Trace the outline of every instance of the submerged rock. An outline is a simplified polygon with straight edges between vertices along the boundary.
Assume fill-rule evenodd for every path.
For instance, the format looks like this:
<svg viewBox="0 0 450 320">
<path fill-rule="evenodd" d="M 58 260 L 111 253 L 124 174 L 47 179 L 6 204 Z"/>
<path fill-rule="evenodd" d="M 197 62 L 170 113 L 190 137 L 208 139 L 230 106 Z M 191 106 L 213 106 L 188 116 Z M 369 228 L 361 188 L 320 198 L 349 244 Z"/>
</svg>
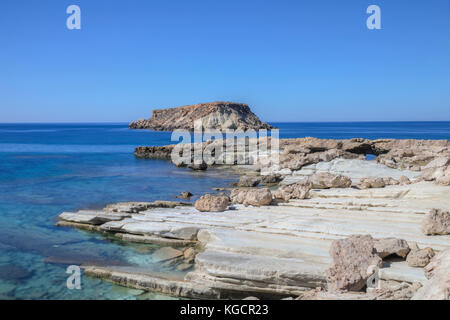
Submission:
<svg viewBox="0 0 450 320">
<path fill-rule="evenodd" d="M 426 216 L 423 222 L 422 227 L 423 232 L 427 235 L 446 235 L 450 234 L 450 212 L 437 209 L 432 209 Z"/>
<path fill-rule="evenodd" d="M 200 163 L 192 163 L 187 165 L 187 168 L 197 171 L 204 171 L 208 169 L 208 165 L 204 162 Z"/>
<path fill-rule="evenodd" d="M 332 265 L 326 272 L 327 278 L 328 290 L 333 291 L 345 290 L 350 291 L 358 291 L 364 288 L 368 279 L 372 275 L 369 272 L 369 267 L 376 266 L 381 266 L 382 259 L 376 253 L 374 246 L 374 239 L 369 235 L 354 235 L 344 239 L 333 241 L 330 249 L 330 253 L 333 260 Z"/>
<path fill-rule="evenodd" d="M 192 193 L 188 191 L 185 191 L 183 192 L 176 197 L 179 198 L 186 199 L 186 200 L 190 199 L 193 195 Z"/>
<path fill-rule="evenodd" d="M 205 194 L 204 196 L 200 197 L 200 199 L 195 202 L 195 208 L 200 211 L 203 212 L 221 212 L 227 210 L 229 205 L 230 205 L 230 198 L 226 196 L 219 195 Z"/>
<path fill-rule="evenodd" d="M 162 262 L 174 259 L 183 256 L 183 252 L 179 250 L 175 249 L 171 247 L 163 247 L 154 252 L 152 255 L 153 260 L 157 262 Z"/>
</svg>

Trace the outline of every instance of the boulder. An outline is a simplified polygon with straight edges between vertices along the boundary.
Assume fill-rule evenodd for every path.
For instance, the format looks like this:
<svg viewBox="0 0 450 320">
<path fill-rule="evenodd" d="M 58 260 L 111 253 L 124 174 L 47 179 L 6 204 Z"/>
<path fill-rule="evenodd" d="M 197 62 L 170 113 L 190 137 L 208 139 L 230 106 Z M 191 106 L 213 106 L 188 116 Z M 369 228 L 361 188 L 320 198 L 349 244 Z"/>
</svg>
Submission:
<svg viewBox="0 0 450 320">
<path fill-rule="evenodd" d="M 419 289 L 415 295 L 413 296 L 412 300 L 450 300 L 450 248 L 441 252 L 434 256 L 429 264 L 424 268 L 426 277 L 430 280 L 425 283 L 423 287 Z"/>
<path fill-rule="evenodd" d="M 411 248 L 411 250 L 408 255 L 406 260 L 407 262 L 410 267 L 425 267 L 435 255 L 435 251 L 431 248 L 427 248 L 421 249 L 416 245 Z"/>
<path fill-rule="evenodd" d="M 410 250 L 408 243 L 404 239 L 390 238 L 384 238 L 382 239 L 378 239 L 374 240 L 374 246 L 376 250 L 378 256 L 383 259 L 391 255 L 395 254 L 400 257 L 406 258 Z"/>
<path fill-rule="evenodd" d="M 370 177 L 368 178 L 361 179 L 359 186 L 360 189 L 379 188 L 382 188 L 386 186 L 385 180 L 382 178 L 376 178 Z"/>
<path fill-rule="evenodd" d="M 352 182 L 350 178 L 340 175 L 335 175 L 330 173 L 324 172 L 320 172 L 322 173 L 317 173 L 313 175 L 308 179 L 311 184 L 313 189 L 319 189 L 340 188 L 347 188 L 351 186 Z"/>
<path fill-rule="evenodd" d="M 283 177 L 279 174 L 271 174 L 273 175 L 269 175 L 261 176 L 261 183 L 266 185 L 275 184 L 276 184 L 282 181 L 283 179 Z"/>
<path fill-rule="evenodd" d="M 263 188 L 259 189 L 233 189 L 230 196 L 232 203 L 243 204 L 246 206 L 250 205 L 253 206 L 262 206 L 269 205 L 272 201 L 272 195 L 271 191 L 267 188 Z"/>
<path fill-rule="evenodd" d="M 221 212 L 227 210 L 227 209 L 230 204 L 230 198 L 226 196 L 220 195 L 205 194 L 201 197 L 195 203 L 195 208 L 200 211 L 203 212 Z"/>
<path fill-rule="evenodd" d="M 427 235 L 446 235 L 450 234 L 450 212 L 438 209 L 433 209 L 426 215 L 422 225 L 422 231 Z"/>
<path fill-rule="evenodd" d="M 309 192 L 311 189 L 311 183 L 307 183 L 302 182 L 294 184 L 279 187 L 274 193 L 274 198 L 276 199 L 280 199 L 284 201 L 287 201 L 291 199 L 305 199 L 309 197 Z"/>
<path fill-rule="evenodd" d="M 255 187 L 260 183 L 260 179 L 259 178 L 245 175 L 243 176 L 241 176 L 238 185 L 240 187 Z"/>
<path fill-rule="evenodd" d="M 353 235 L 347 238 L 333 241 L 330 249 L 330 253 L 333 261 L 331 267 L 327 270 L 326 274 L 328 290 L 333 291 L 345 290 L 350 291 L 361 291 L 366 285 L 368 279 L 372 274 L 368 271 L 375 266 L 380 267 L 383 260 L 376 254 L 376 250 L 374 246 L 374 239 L 369 235 Z"/>
</svg>

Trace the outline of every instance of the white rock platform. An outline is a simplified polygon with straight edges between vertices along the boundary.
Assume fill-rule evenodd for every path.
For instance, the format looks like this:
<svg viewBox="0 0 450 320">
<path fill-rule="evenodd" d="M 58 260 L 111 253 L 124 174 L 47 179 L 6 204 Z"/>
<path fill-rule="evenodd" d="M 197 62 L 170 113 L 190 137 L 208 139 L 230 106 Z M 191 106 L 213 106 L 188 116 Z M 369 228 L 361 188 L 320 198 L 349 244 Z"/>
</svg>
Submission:
<svg viewBox="0 0 450 320">
<path fill-rule="evenodd" d="M 326 287 L 325 270 L 331 265 L 331 258 L 328 251 L 333 240 L 343 238 L 353 234 L 369 234 L 376 238 L 394 237 L 417 243 L 421 247 L 432 247 L 436 252 L 450 247 L 450 236 L 425 236 L 420 229 L 425 214 L 432 208 L 450 210 L 450 188 L 436 185 L 431 182 L 421 182 L 409 185 L 361 190 L 351 188 L 343 189 L 313 190 L 310 199 L 294 200 L 274 206 L 256 207 L 235 206 L 233 210 L 218 213 L 197 211 L 194 207 L 178 206 L 174 208 L 152 208 L 136 213 L 112 212 L 111 206 L 102 211 L 82 211 L 75 213 L 63 213 L 60 217 L 60 225 L 90 226 L 99 231 L 114 233 L 129 241 L 152 242 L 178 245 L 196 243 L 202 250 L 196 255 L 194 269 L 183 278 L 174 279 L 152 274 L 140 269 L 114 267 L 102 268 L 93 266 L 85 268 L 87 273 L 127 286 L 191 298 L 224 298 L 254 295 L 261 297 L 294 296 L 312 288 Z M 394 260 L 385 262 L 380 272 L 380 279 L 410 282 L 426 282 L 423 269 L 409 267 L 405 261 Z"/>
</svg>

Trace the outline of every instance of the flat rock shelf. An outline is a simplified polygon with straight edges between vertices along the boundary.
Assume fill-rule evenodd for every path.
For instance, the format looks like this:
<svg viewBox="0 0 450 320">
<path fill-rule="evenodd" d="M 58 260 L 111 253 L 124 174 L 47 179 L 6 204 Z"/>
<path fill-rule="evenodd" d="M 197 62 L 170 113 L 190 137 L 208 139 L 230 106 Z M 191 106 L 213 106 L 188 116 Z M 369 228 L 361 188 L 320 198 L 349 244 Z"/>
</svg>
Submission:
<svg viewBox="0 0 450 320">
<path fill-rule="evenodd" d="M 225 212 L 199 212 L 194 207 L 181 204 L 163 208 L 150 205 L 132 203 L 107 206 L 103 211 L 83 211 L 60 214 L 59 226 L 71 226 L 115 234 L 128 241 L 176 246 L 192 245 L 197 248 L 193 268 L 183 276 L 172 278 L 163 274 L 153 274 L 141 268 L 85 266 L 85 273 L 122 285 L 187 298 L 241 298 L 251 295 L 268 298 L 296 296 L 308 290 L 326 286 L 325 270 L 332 264 L 329 249 L 332 241 L 356 234 L 369 234 L 376 238 L 396 237 L 438 251 L 450 248 L 450 236 L 425 236 L 421 230 L 421 225 L 425 215 L 433 208 L 450 210 L 449 187 L 423 181 L 414 184 L 388 186 L 384 188 L 359 190 L 355 188 L 312 190 L 309 199 L 290 201 L 276 205 L 257 207 L 235 205 Z M 382 279 L 412 283 L 419 282 L 423 284 L 427 282 L 422 268 L 409 267 L 406 262 L 394 258 L 385 260 L 379 274 Z"/>
</svg>

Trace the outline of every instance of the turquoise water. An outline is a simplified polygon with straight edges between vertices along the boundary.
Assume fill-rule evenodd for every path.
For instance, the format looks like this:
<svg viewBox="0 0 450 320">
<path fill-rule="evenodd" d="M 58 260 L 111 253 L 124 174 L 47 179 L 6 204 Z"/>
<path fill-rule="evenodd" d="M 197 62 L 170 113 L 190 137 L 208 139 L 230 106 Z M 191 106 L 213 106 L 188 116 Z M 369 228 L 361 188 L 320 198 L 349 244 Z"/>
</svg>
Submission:
<svg viewBox="0 0 450 320">
<path fill-rule="evenodd" d="M 163 145 L 171 143 L 170 133 L 129 130 L 126 124 L 0 124 L 0 299 L 158 299 L 167 297 L 154 294 L 143 295 L 140 291 L 123 288 L 89 277 L 83 277 L 81 290 L 68 290 L 66 286 L 66 266 L 73 264 L 139 265 L 153 270 L 171 272 L 152 262 L 150 253 L 157 247 L 121 243 L 98 234 L 85 232 L 69 228 L 59 228 L 54 226 L 60 212 L 91 208 L 100 208 L 109 203 L 121 201 L 151 201 L 159 199 L 170 200 L 182 191 L 188 190 L 197 195 L 210 191 L 214 187 L 227 186 L 237 178 L 218 170 L 196 172 L 173 166 L 169 161 L 136 159 L 133 155 L 134 147 L 141 145 Z M 277 123 L 282 138 L 313 136 L 320 138 L 399 138 L 450 139 L 450 122 L 423 123 Z"/>
<path fill-rule="evenodd" d="M 68 290 L 66 286 L 66 266 L 73 264 L 137 265 L 160 271 L 160 267 L 151 261 L 151 246 L 124 244 L 94 233 L 84 232 L 69 228 L 54 227 L 57 217 L 61 212 L 90 208 L 101 208 L 106 204 L 121 201 L 151 201 L 159 199 L 174 200 L 174 196 L 188 189 L 196 195 L 210 191 L 212 187 L 226 186 L 236 178 L 214 170 L 207 174 L 174 167 L 169 161 L 155 160 L 137 160 L 133 155 L 134 147 L 141 145 L 170 144 L 170 134 L 131 131 L 122 125 L 0 125 L 0 299 L 135 299 L 140 292 L 119 287 L 88 277 L 83 277 L 82 290 Z M 157 295 L 146 295 L 145 298 L 163 298 Z"/>
</svg>

